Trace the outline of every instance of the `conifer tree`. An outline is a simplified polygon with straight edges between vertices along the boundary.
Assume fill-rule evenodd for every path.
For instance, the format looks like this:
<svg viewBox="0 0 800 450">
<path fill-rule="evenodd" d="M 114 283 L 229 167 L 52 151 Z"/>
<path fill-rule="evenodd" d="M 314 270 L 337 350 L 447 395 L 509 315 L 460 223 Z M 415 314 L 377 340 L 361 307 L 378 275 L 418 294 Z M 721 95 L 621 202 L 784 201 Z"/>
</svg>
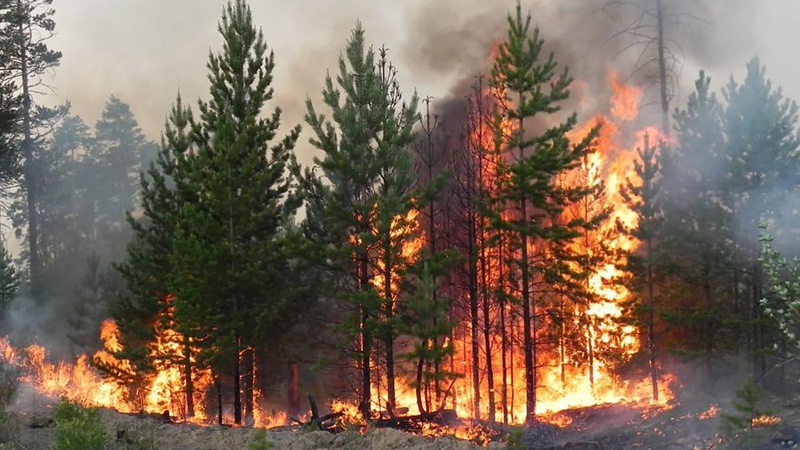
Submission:
<svg viewBox="0 0 800 450">
<path fill-rule="evenodd" d="M 627 255 L 627 270 L 632 276 L 631 291 L 637 293 L 627 307 L 630 316 L 636 325 L 646 330 L 647 342 L 647 355 L 653 402 L 659 400 L 656 343 L 656 275 L 658 259 L 656 242 L 661 216 L 658 204 L 658 177 L 663 175 L 657 146 L 651 144 L 647 135 L 643 146 L 637 149 L 637 158 L 634 162 L 634 169 L 639 182 L 627 178 L 625 189 L 622 190 L 623 197 L 637 216 L 637 224 L 635 229 L 626 231 L 641 242 L 640 249 Z"/>
<path fill-rule="evenodd" d="M 174 235 L 172 256 L 175 317 L 181 332 L 208 330 L 208 359 L 218 377 L 225 370 L 233 381 L 232 390 L 234 423 L 241 424 L 243 406 L 246 420 L 251 422 L 253 413 L 253 391 L 245 392 L 244 406 L 240 381 L 252 387 L 252 370 L 240 370 L 250 365 L 251 349 L 255 342 L 256 319 L 262 327 L 279 321 L 287 308 L 287 271 L 288 259 L 282 239 L 284 225 L 290 223 L 300 203 L 292 173 L 296 164 L 293 150 L 300 128 L 296 126 L 274 143 L 281 118 L 280 107 L 264 118 L 261 112 L 274 93 L 271 87 L 274 56 L 268 49 L 263 34 L 254 24 L 251 10 L 244 0 L 234 0 L 226 4 L 218 29 L 224 41 L 222 53 L 209 55 L 210 100 L 198 103 L 199 115 L 192 129 L 191 138 L 196 150 L 178 166 L 187 192 L 197 192 L 193 202 L 185 202 Z"/>
<path fill-rule="evenodd" d="M 539 132 L 533 132 L 532 120 L 559 112 L 559 103 L 568 98 L 571 79 L 566 69 L 557 74 L 557 64 L 553 54 L 546 56 L 542 54 L 544 42 L 536 28 L 532 30 L 530 13 L 524 19 L 518 3 L 515 15 L 509 14 L 507 39 L 499 46 L 492 73 L 493 82 L 501 97 L 499 113 L 514 129 L 508 138 L 509 173 L 498 178 L 505 180 L 501 190 L 502 200 L 514 206 L 515 212 L 507 218 L 502 216 L 492 218 L 492 226 L 513 238 L 514 254 L 509 257 L 512 267 L 519 275 L 519 285 L 514 294 L 520 301 L 523 324 L 524 365 L 526 384 L 526 422 L 535 422 L 536 396 L 536 330 L 533 323 L 538 309 L 532 289 L 535 278 L 542 276 L 546 268 L 542 266 L 543 261 L 531 255 L 531 244 L 541 239 L 551 243 L 576 237 L 581 234 L 575 223 L 562 224 L 548 219 L 559 215 L 565 206 L 581 198 L 586 192 L 585 187 L 560 187 L 555 182 L 556 176 L 577 166 L 597 133 L 593 131 L 577 145 L 570 144 L 567 134 L 575 125 L 576 117 L 574 113 L 564 121 Z"/>
<path fill-rule="evenodd" d="M 396 311 L 398 294 L 391 286 L 408 264 L 402 254 L 403 245 L 412 238 L 410 213 L 415 207 L 411 189 L 414 181 L 410 176 L 411 158 L 408 147 L 413 141 L 412 127 L 417 120 L 417 98 L 414 94 L 408 104 L 403 100 L 394 69 L 388 61 L 384 48 L 377 59 L 373 50 L 366 47 L 363 28 L 358 23 L 340 59 L 336 87 L 328 75 L 323 93 L 323 101 L 332 111 L 332 122 L 317 112 L 311 101 L 307 101 L 306 120 L 314 134 L 310 142 L 325 153 L 314 162 L 323 172 L 321 178 L 309 169 L 304 176 L 313 215 L 306 226 L 317 228 L 320 221 L 330 227 L 329 238 L 322 251 L 329 267 L 339 267 L 333 293 L 351 308 L 351 315 L 344 327 L 355 343 L 352 354 L 360 370 L 360 409 L 367 419 L 371 409 L 372 359 L 376 339 L 384 345 L 388 394 L 387 408 L 392 414 L 394 406 L 394 341 L 397 335 Z"/>
<path fill-rule="evenodd" d="M 53 121 L 62 113 L 60 108 L 52 109 L 36 103 L 36 96 L 43 92 L 42 75 L 59 65 L 62 53 L 48 49 L 47 42 L 53 35 L 55 24 L 53 19 L 54 11 L 50 6 L 53 0 L 1 0 L 0 5 L 0 22 L 2 29 L 0 36 L 0 52 L 7 57 L 7 80 L 13 81 L 17 91 L 14 95 L 18 98 L 19 106 L 17 117 L 19 134 L 15 143 L 23 162 L 23 186 L 26 196 L 25 203 L 26 209 L 28 252 L 31 287 L 31 293 L 35 299 L 40 296 L 41 270 L 39 242 L 39 215 L 37 209 L 37 200 L 40 190 L 35 154 L 42 146 L 44 137 Z"/>
<path fill-rule="evenodd" d="M 16 295 L 20 284 L 19 273 L 14 265 L 11 257 L 6 248 L 5 243 L 0 241 L 0 311 L 5 311 L 10 303 Z"/>
<path fill-rule="evenodd" d="M 767 370 L 766 353 L 770 347 L 769 322 L 764 320 L 762 308 L 757 300 L 763 296 L 763 272 L 757 260 L 758 250 L 758 225 L 761 220 L 773 221 L 785 236 L 797 236 L 797 211 L 793 208 L 786 208 L 787 198 L 797 193 L 798 180 L 796 168 L 799 162 L 800 136 L 797 131 L 798 104 L 784 97 L 781 88 L 774 88 L 758 58 L 748 62 L 744 80 L 740 84 L 732 77 L 723 91 L 727 104 L 722 116 L 722 125 L 726 138 L 723 156 L 725 176 L 720 190 L 726 193 L 724 206 L 733 213 L 734 251 L 739 255 L 737 273 L 741 272 L 748 292 L 743 292 L 742 297 L 751 299 L 748 313 L 748 325 L 753 361 L 753 377 L 759 383 Z"/>
<path fill-rule="evenodd" d="M 690 340 L 702 344 L 696 350 L 702 354 L 707 375 L 711 373 L 715 337 L 722 329 L 729 309 L 720 301 L 731 296 L 726 290 L 734 269 L 731 263 L 735 258 L 729 243 L 733 241 L 732 215 L 724 203 L 728 193 L 722 187 L 725 177 L 724 145 L 725 140 L 721 125 L 722 108 L 716 97 L 710 90 L 710 79 L 702 71 L 695 84 L 696 90 L 689 95 L 686 109 L 675 111 L 674 118 L 677 145 L 661 147 L 663 178 L 659 191 L 662 218 L 658 235 L 662 267 L 682 283 L 692 286 L 685 294 L 677 296 L 668 305 L 670 319 L 696 329 Z M 692 342 L 686 342 L 688 348 L 692 347 Z"/>
<path fill-rule="evenodd" d="M 154 341 L 155 327 L 168 311 L 173 274 L 172 257 L 176 226 L 181 216 L 181 203 L 194 200 L 191 196 L 186 197 L 187 189 L 179 190 L 181 175 L 177 167 L 191 149 L 190 133 L 193 120 L 191 110 L 184 105 L 179 95 L 167 119 L 161 143 L 154 162 L 150 162 L 148 170 L 140 175 L 142 217 L 136 217 L 128 212 L 127 221 L 132 230 L 134 237 L 127 247 L 127 258 L 115 267 L 124 280 L 128 292 L 110 306 L 110 313 L 119 326 L 124 351 L 114 357 L 130 361 L 138 374 L 147 375 L 154 370 L 154 361 L 148 350 L 148 344 Z M 187 416 L 194 416 L 192 367 L 191 360 L 194 349 L 184 343 L 184 360 L 175 362 L 183 367 Z"/>
</svg>

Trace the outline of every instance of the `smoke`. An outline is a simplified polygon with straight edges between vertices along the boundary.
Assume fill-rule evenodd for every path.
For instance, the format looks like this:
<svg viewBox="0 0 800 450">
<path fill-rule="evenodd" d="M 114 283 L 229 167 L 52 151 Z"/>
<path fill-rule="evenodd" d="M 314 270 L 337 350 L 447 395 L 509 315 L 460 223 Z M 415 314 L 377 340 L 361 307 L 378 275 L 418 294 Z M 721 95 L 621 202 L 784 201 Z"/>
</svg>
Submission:
<svg viewBox="0 0 800 450">
<path fill-rule="evenodd" d="M 71 314 L 72 304 L 56 301 L 42 304 L 25 295 L 19 295 L 11 301 L 6 310 L 2 322 L 3 334 L 14 344 L 23 344 L 36 343 L 45 347 L 53 354 L 63 356 L 70 355 L 72 348 L 67 337 L 68 325 L 64 319 Z"/>
</svg>

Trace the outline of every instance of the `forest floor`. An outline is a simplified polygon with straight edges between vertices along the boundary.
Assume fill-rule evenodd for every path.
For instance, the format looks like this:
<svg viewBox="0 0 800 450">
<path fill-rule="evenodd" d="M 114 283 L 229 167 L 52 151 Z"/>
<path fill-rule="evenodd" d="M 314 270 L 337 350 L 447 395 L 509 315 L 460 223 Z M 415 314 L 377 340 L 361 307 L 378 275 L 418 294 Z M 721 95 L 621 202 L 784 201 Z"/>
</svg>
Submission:
<svg viewBox="0 0 800 450">
<path fill-rule="evenodd" d="M 731 404 L 719 405 L 710 398 L 700 396 L 667 409 L 645 408 L 614 404 L 567 410 L 552 418 L 570 423 L 562 427 L 543 423 L 530 428 L 498 430 L 488 448 L 498 450 L 506 448 L 554 450 L 559 449 L 647 449 L 658 450 L 719 449 L 726 448 L 721 435 L 721 415 Z M 299 450 L 345 449 L 354 450 L 479 450 L 481 445 L 447 436 L 433 438 L 418 436 L 394 429 L 374 429 L 364 433 L 349 431 L 335 434 L 323 431 L 267 431 L 245 428 L 167 423 L 156 418 L 143 418 L 103 409 L 100 418 L 110 438 L 107 450 L 257 450 L 276 449 Z M 55 429 L 50 411 L 46 408 L 34 413 L 7 412 L 0 421 L 0 450 L 44 450 L 52 448 Z M 777 425 L 765 430 L 760 443 L 742 447 L 750 449 L 800 448 L 788 440 L 800 438 L 800 395 L 769 399 L 769 407 L 782 420 Z M 484 424 L 482 430 L 493 429 Z"/>
</svg>

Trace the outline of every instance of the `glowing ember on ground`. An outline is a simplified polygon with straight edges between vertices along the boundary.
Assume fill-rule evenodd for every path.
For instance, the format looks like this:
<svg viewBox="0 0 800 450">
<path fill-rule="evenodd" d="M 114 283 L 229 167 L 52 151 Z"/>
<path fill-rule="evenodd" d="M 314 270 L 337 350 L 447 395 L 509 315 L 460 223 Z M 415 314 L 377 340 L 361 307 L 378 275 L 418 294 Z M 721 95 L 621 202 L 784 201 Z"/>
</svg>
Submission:
<svg viewBox="0 0 800 450">
<path fill-rule="evenodd" d="M 707 420 L 716 417 L 718 413 L 718 405 L 714 404 L 712 404 L 709 408 L 709 409 L 699 414 L 698 417 L 699 420 Z"/>
<path fill-rule="evenodd" d="M 780 417 L 771 415 L 762 415 L 752 419 L 752 424 L 753 428 L 766 427 L 774 425 L 780 423 L 782 419 Z"/>
</svg>

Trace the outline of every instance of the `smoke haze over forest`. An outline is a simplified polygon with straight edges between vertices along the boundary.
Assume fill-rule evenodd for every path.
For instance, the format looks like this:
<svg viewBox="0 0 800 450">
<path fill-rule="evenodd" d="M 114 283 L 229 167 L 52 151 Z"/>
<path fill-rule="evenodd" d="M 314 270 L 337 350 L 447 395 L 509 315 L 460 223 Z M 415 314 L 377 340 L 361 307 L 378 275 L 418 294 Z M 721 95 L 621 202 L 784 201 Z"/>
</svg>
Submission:
<svg viewBox="0 0 800 450">
<path fill-rule="evenodd" d="M 274 105 L 286 111 L 284 127 L 302 122 L 306 95 L 318 99 L 326 69 L 335 69 L 337 57 L 358 18 L 363 22 L 369 41 L 377 47 L 384 44 L 390 49 L 390 59 L 399 67 L 402 86 L 408 92 L 416 88 L 420 96 L 446 97 L 454 83 L 487 68 L 474 65 L 488 59 L 492 43 L 505 31 L 505 13 L 514 7 L 513 1 L 491 2 L 475 0 L 380 2 L 361 0 L 334 2 L 303 0 L 288 3 L 260 0 L 252 3 L 256 23 L 263 27 L 266 39 L 276 56 Z M 57 35 L 50 45 L 65 54 L 53 82 L 58 100 L 72 102 L 73 112 L 93 124 L 111 94 L 130 104 L 148 138 L 158 139 L 165 117 L 179 89 L 189 102 L 206 95 L 207 85 L 205 65 L 209 49 L 218 51 L 217 21 L 224 2 L 216 0 L 119 0 L 112 2 L 73 0 L 55 3 Z M 796 61 L 790 57 L 794 34 L 800 33 L 793 21 L 800 16 L 800 4 L 792 0 L 708 0 L 704 2 L 672 0 L 667 4 L 687 11 L 697 19 L 685 17 L 673 35 L 677 36 L 685 62 L 680 74 L 679 106 L 701 67 L 710 71 L 714 90 L 722 88 L 731 73 L 742 74 L 746 62 L 757 54 L 768 69 L 768 75 L 791 99 L 800 99 L 800 82 L 792 73 Z M 556 47 L 558 61 L 569 65 L 578 80 L 604 76 L 606 64 L 620 67 L 622 77 L 629 76 L 621 59 L 635 57 L 635 50 L 613 59 L 627 38 L 602 44 L 631 19 L 611 10 L 601 11 L 602 0 L 553 2 L 526 0 L 522 8 L 530 8 L 548 43 Z M 307 148 L 307 135 L 302 135 L 300 149 Z"/>
</svg>

